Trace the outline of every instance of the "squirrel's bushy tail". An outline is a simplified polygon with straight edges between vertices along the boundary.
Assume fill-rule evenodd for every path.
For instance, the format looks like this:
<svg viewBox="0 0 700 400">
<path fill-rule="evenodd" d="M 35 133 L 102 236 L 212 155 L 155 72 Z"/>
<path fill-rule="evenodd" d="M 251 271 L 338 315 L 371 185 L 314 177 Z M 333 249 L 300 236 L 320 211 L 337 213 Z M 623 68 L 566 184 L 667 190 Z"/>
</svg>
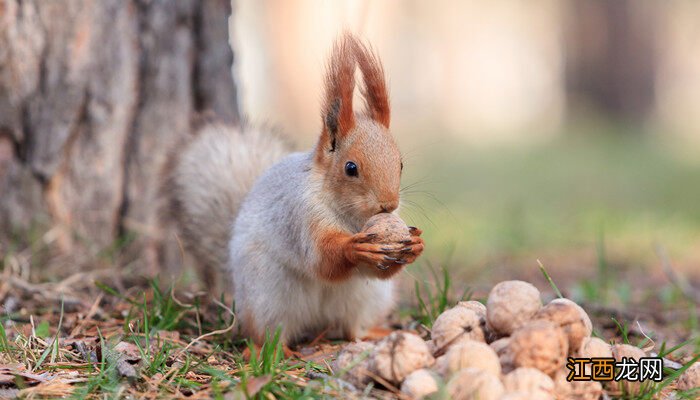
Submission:
<svg viewBox="0 0 700 400">
<path fill-rule="evenodd" d="M 289 153 L 289 146 L 273 133 L 254 129 L 239 128 L 217 123 L 209 123 L 202 126 L 192 138 L 175 149 L 164 172 L 165 177 L 162 189 L 163 205 L 162 216 L 166 223 L 175 225 L 177 235 L 187 251 L 193 255 L 207 281 L 213 278 L 212 274 L 226 266 L 228 255 L 228 246 L 234 221 L 242 201 L 260 175 L 268 168 Z"/>
</svg>

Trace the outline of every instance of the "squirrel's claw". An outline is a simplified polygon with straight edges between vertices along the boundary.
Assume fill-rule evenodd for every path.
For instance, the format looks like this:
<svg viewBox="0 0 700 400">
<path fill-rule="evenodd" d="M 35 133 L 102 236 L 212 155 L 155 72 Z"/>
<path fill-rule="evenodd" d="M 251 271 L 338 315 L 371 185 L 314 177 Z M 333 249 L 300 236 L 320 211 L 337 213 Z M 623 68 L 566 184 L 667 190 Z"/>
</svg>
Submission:
<svg viewBox="0 0 700 400">
<path fill-rule="evenodd" d="M 411 235 L 412 236 L 420 236 L 423 232 L 422 230 L 418 228 L 413 226 L 409 226 L 409 232 Z"/>
<path fill-rule="evenodd" d="M 384 244 L 369 243 L 378 235 L 372 234 L 360 233 L 353 235 L 352 239 L 347 250 L 347 258 L 354 264 L 362 264 L 373 266 L 381 271 L 386 271 L 394 267 L 399 268 L 407 264 L 413 263 L 423 250 L 424 244 L 423 239 L 418 236 L 422 233 L 418 228 L 411 227 L 412 238 L 399 243 L 405 246 L 401 248 L 391 247 Z"/>
<path fill-rule="evenodd" d="M 365 233 L 361 232 L 354 235 L 353 234 L 352 241 L 355 243 L 367 243 L 372 241 L 372 239 L 376 238 L 377 234 L 375 233 Z"/>
</svg>

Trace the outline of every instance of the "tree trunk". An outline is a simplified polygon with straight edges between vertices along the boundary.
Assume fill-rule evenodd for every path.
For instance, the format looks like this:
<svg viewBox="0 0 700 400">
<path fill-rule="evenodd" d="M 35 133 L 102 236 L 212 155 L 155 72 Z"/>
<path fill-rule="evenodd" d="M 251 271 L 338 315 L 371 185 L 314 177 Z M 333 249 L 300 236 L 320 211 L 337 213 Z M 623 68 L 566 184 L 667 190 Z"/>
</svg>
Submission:
<svg viewBox="0 0 700 400">
<path fill-rule="evenodd" d="M 567 63 L 566 70 L 568 91 L 574 102 L 616 119 L 629 122 L 642 121 L 649 116 L 655 101 L 654 85 L 655 69 L 655 45 L 654 40 L 657 23 L 658 10 L 653 2 L 639 2 L 631 0 L 608 1 L 604 0 L 576 1 L 569 3 L 566 36 Z"/>
<path fill-rule="evenodd" d="M 231 9 L 229 0 L 99 0 L 0 0 L 0 237 L 5 244 L 12 234 L 23 234 L 35 227 L 51 228 L 58 249 L 65 254 L 76 253 L 78 249 L 87 249 L 91 255 L 113 245 L 126 234 L 135 233 L 134 249 L 141 255 L 145 244 L 159 238 L 157 226 L 157 193 L 160 182 L 160 171 L 172 146 L 190 134 L 193 117 L 207 110 L 226 122 L 237 123 L 239 119 L 235 87 L 231 74 L 233 55 L 228 44 L 228 19 Z"/>
</svg>

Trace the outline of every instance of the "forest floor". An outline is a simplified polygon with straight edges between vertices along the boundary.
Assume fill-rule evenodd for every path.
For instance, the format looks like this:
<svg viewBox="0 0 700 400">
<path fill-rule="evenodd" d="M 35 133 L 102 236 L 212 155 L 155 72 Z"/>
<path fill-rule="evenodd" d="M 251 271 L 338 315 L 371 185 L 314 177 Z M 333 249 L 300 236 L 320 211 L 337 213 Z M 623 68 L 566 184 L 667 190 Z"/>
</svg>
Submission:
<svg viewBox="0 0 700 400">
<path fill-rule="evenodd" d="M 668 146 L 630 136 L 615 135 L 618 139 L 603 138 L 604 143 L 574 138 L 537 147 L 486 150 L 437 145 L 421 149 L 421 157 L 407 149 L 403 218 L 423 229 L 427 247 L 423 257 L 399 276 L 399 307 L 387 323 L 393 329 L 411 330 L 427 339 L 433 321 L 441 312 L 465 298 L 484 301 L 493 285 L 503 280 L 522 279 L 538 287 L 545 302 L 555 297 L 555 289 L 544 277 L 536 261 L 541 260 L 559 291 L 582 306 L 593 320 L 593 334 L 611 343 L 632 343 L 683 364 L 700 355 L 700 268 L 700 213 L 700 185 L 700 166 L 694 151 L 669 151 Z M 114 271 L 119 246 L 104 252 L 91 272 L 77 273 L 71 265 L 49 270 L 41 237 L 0 248 L 0 398 L 113 398 L 301 398 L 336 397 L 349 394 L 347 384 L 331 362 L 345 343 L 320 339 L 296 348 L 297 355 L 286 359 L 274 337 L 267 342 L 257 359 L 246 360 L 247 341 L 236 335 L 234 304 L 226 297 L 214 299 L 185 276 L 174 287 L 166 281 L 141 278 L 136 270 Z M 354 396 L 400 398 L 396 387 L 371 385 Z M 662 397 L 673 384 L 669 381 L 658 385 L 643 398 Z"/>
<path fill-rule="evenodd" d="M 123 276 L 107 271 L 71 275 L 60 281 L 48 283 L 27 282 L 9 264 L 5 264 L 0 285 L 0 398 L 161 398 L 165 397 L 242 399 L 247 398 L 290 398 L 350 397 L 403 398 L 396 387 L 376 384 L 352 393 L 347 384 L 332 367 L 332 361 L 345 343 L 320 339 L 295 348 L 297 354 L 286 359 L 277 340 L 270 338 L 256 358 L 248 359 L 245 355 L 250 343 L 236 335 L 234 305 L 187 289 L 160 285 L 157 281 Z M 589 301 L 582 305 L 594 321 L 594 334 L 612 343 L 628 343 L 649 348 L 673 361 L 686 363 L 700 354 L 697 299 L 690 299 L 676 283 L 668 282 L 657 287 L 676 292 L 668 302 L 648 301 L 642 306 Z M 427 338 L 433 320 L 444 310 L 465 297 L 484 301 L 487 291 L 462 285 L 438 269 L 427 275 L 413 266 L 401 279 L 402 304 L 388 323 L 392 328 L 409 330 Z M 542 291 L 545 299 L 554 297 L 553 289 L 541 275 L 531 279 Z M 618 397 L 623 398 L 658 398 L 670 381 L 642 397 Z M 571 286 L 565 277 L 558 283 L 565 295 Z M 610 296 L 599 293 L 602 299 Z"/>
</svg>

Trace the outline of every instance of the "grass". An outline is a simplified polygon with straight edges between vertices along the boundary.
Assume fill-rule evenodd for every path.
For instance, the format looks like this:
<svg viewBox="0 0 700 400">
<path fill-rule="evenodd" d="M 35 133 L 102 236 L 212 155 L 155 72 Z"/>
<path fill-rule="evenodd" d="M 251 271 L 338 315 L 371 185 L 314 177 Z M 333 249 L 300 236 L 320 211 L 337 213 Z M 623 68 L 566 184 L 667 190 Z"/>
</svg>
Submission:
<svg viewBox="0 0 700 400">
<path fill-rule="evenodd" d="M 428 262 L 428 269 L 430 276 L 422 279 L 416 278 L 414 283 L 415 297 L 417 305 L 415 309 L 410 310 L 410 314 L 414 320 L 427 327 L 431 327 L 433 322 L 442 312 L 451 307 L 458 301 L 469 300 L 471 296 L 467 286 L 459 297 L 453 296 L 452 279 L 447 266 L 442 264 L 439 270 Z"/>
<path fill-rule="evenodd" d="M 680 256 L 691 255 L 700 239 L 700 186 L 688 184 L 700 181 L 700 164 L 683 155 L 690 149 L 677 150 L 681 145 L 653 137 L 620 133 L 603 136 L 587 132 L 578 135 L 571 135 L 540 145 L 506 145 L 483 148 L 447 141 L 421 146 L 420 154 L 407 154 L 404 183 L 412 186 L 404 196 L 413 204 L 406 204 L 401 214 L 410 222 L 424 229 L 426 242 L 432 244 L 436 254 L 444 254 L 455 246 L 455 259 L 463 260 L 463 268 L 503 256 L 536 255 L 543 258 L 542 250 L 557 254 L 590 246 L 605 245 L 599 254 L 621 256 L 637 262 L 653 259 L 651 243 L 660 239 L 669 245 L 669 251 Z"/>
<path fill-rule="evenodd" d="M 558 298 L 564 298 L 564 297 L 559 289 L 551 277 L 546 270 L 544 266 L 541 262 L 540 260 L 537 260 L 540 270 Z"/>
<path fill-rule="evenodd" d="M 62 300 L 61 304 L 59 320 L 55 335 L 51 344 L 47 346 L 34 367 L 35 369 L 39 369 L 50 353 L 50 362 L 54 363 L 59 354 L 59 337 L 64 315 L 64 305 Z"/>
<path fill-rule="evenodd" d="M 342 371 L 331 371 L 327 360 L 309 361 L 285 357 L 280 339 L 280 330 L 267 333 L 265 342 L 258 352 L 250 342 L 215 336 L 198 342 L 194 341 L 201 331 L 214 328 L 222 329 L 230 319 L 210 309 L 204 310 L 194 304 L 184 304 L 177 299 L 172 286 L 163 286 L 151 279 L 136 296 L 120 293 L 106 284 L 94 285 L 92 290 L 105 296 L 102 306 L 107 320 L 93 321 L 95 346 L 88 346 L 87 353 L 71 344 L 67 337 L 75 322 L 66 322 L 67 315 L 63 312 L 45 314 L 38 326 L 49 326 L 49 332 L 41 332 L 44 328 L 34 330 L 28 337 L 15 328 L 11 340 L 0 323 L 0 345 L 4 353 L 37 373 L 63 374 L 72 371 L 82 377 L 82 381 L 61 388 L 63 395 L 75 398 L 137 397 L 155 393 L 160 397 L 202 395 L 212 398 L 303 399 L 336 397 L 343 387 L 327 376 L 334 372 L 342 375 Z M 455 296 L 457 284 L 444 264 L 437 268 L 430 266 L 423 269 L 427 272 L 416 284 L 416 308 L 412 309 L 412 318 L 429 328 L 437 315 L 461 299 L 468 298 L 468 291 Z M 683 343 L 670 347 L 663 341 L 659 351 L 662 356 L 693 353 L 692 347 L 700 344 L 700 339 L 692 337 Z M 634 398 L 651 399 L 667 387 L 679 373 L 668 370 L 664 381 L 650 386 L 644 394 Z M 627 344 L 633 339 L 627 323 L 614 319 L 617 326 L 614 335 Z M 35 390 L 41 386 L 24 379 L 16 382 L 20 390 Z M 554 292 L 561 292 L 551 275 L 541 265 L 541 271 Z M 368 395 L 376 396 L 378 388 L 368 387 Z M 79 334 L 88 336 L 92 328 L 86 327 Z M 681 393 L 679 398 L 692 398 L 690 393 Z M 250 359 L 243 358 L 246 347 L 251 355 Z M 39 334 L 53 339 L 47 342 L 40 339 Z M 622 393 L 618 399 L 633 398 Z M 136 350 L 124 353 L 124 346 Z M 56 322 L 44 324 L 54 316 Z M 74 321 L 74 315 L 70 315 L 69 321 Z M 176 332 L 182 337 L 172 336 Z"/>
<path fill-rule="evenodd" d="M 115 357 L 108 357 L 108 345 L 101 333 L 98 330 L 99 338 L 99 342 L 102 350 L 99 365 L 88 364 L 90 369 L 93 373 L 88 379 L 85 384 L 78 387 L 73 394 L 73 398 L 78 399 L 86 398 L 91 394 L 99 394 L 105 396 L 114 395 L 119 392 L 119 388 L 122 386 L 121 379 L 117 371 L 117 365 Z"/>
</svg>

